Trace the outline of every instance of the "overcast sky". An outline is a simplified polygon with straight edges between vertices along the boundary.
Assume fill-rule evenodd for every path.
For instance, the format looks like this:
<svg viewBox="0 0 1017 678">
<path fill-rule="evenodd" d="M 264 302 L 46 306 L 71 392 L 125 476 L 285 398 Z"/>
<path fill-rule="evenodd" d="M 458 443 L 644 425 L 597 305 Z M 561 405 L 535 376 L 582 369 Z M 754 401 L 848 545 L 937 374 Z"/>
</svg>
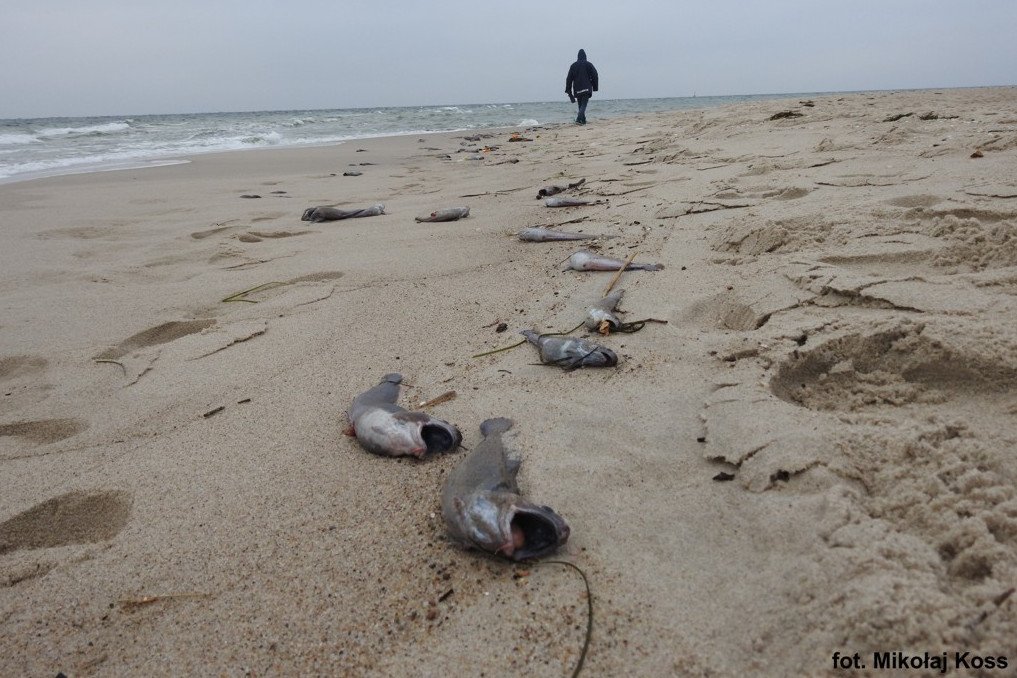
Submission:
<svg viewBox="0 0 1017 678">
<path fill-rule="evenodd" d="M 0 118 L 336 108 L 428 104 L 546 101 L 564 98 L 564 76 L 581 47 L 600 72 L 602 98 L 622 98 L 999 85 L 1017 84 L 1017 0 L 557 0 L 498 2 L 475 0 L 2 0 L 0 7 Z"/>
</svg>

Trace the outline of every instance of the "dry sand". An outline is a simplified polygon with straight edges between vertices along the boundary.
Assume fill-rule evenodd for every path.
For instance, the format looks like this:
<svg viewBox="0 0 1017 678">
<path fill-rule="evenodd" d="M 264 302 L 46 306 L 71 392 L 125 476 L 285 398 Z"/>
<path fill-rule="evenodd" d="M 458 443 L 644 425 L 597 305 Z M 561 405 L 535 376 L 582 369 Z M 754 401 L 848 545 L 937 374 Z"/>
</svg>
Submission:
<svg viewBox="0 0 1017 678">
<path fill-rule="evenodd" d="M 405 374 L 404 406 L 456 389 L 458 397 L 432 411 L 460 426 L 471 449 L 487 416 L 512 416 L 524 490 L 568 518 L 573 536 L 561 555 L 587 571 L 594 593 L 595 625 L 585 672 L 591 675 L 826 675 L 834 653 L 974 651 L 1017 658 L 1017 534 L 1017 89 L 828 95 L 807 106 L 791 99 L 598 122 L 593 101 L 590 125 L 532 129 L 532 142 L 508 143 L 508 130 L 473 144 L 459 134 L 368 140 L 333 147 L 200 156 L 183 165 L 45 179 L 0 186 L 3 244 L 0 254 L 0 671 L 1 675 L 569 675 L 582 645 L 586 602 L 580 578 L 560 565 L 522 567 L 488 559 L 446 541 L 438 510 L 440 482 L 464 452 L 421 462 L 374 457 L 343 434 L 350 399 L 391 370 Z M 474 360 L 472 354 L 510 344 L 517 329 L 565 330 L 576 325 L 612 274 L 563 271 L 559 263 L 583 243 L 520 243 L 513 235 L 521 227 L 581 219 L 567 228 L 621 237 L 599 241 L 602 253 L 664 263 L 664 271 L 625 273 L 624 318 L 670 321 L 602 340 L 622 357 L 617 369 L 565 372 L 540 365 L 529 345 Z M 552 211 L 533 198 L 540 185 L 586 177 L 576 196 L 609 199 L 609 204 Z M 385 216 L 313 225 L 298 218 L 310 206 L 365 207 L 384 202 Z M 466 221 L 418 224 L 413 217 L 458 204 L 472 207 Z M 478 161 L 458 148 L 498 145 Z M 265 283 L 244 300 L 222 299 Z M 802 117 L 769 118 L 787 109 Z"/>
</svg>

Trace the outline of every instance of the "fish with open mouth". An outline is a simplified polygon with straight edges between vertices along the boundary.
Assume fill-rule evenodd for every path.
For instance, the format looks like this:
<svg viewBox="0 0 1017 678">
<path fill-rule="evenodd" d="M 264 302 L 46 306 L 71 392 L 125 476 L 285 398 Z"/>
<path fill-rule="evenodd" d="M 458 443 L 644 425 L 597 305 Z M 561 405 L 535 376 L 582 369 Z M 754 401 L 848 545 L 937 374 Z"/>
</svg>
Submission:
<svg viewBox="0 0 1017 678">
<path fill-rule="evenodd" d="M 620 259 L 595 254 L 586 250 L 581 250 L 571 255 L 568 260 L 569 264 L 568 268 L 579 271 L 616 271 L 625 266 L 626 270 L 635 270 L 658 271 L 664 268 L 663 264 L 631 262 L 626 265 L 624 261 Z"/>
<path fill-rule="evenodd" d="M 584 326 L 589 330 L 598 332 L 605 328 L 608 332 L 615 331 L 623 324 L 614 312 L 625 290 L 619 289 L 604 297 L 595 304 L 588 308 Z M 603 323 L 607 323 L 606 329 Z"/>
<path fill-rule="evenodd" d="M 611 350 L 601 345 L 580 338 L 543 335 L 531 330 L 522 330 L 521 334 L 538 349 L 542 363 L 561 367 L 567 370 L 571 370 L 583 367 L 608 367 L 615 366 L 618 361 L 617 355 Z"/>
<path fill-rule="evenodd" d="M 416 222 L 438 222 L 455 221 L 469 216 L 470 207 L 453 207 L 439 210 L 433 212 L 427 217 L 415 217 Z"/>
<path fill-rule="evenodd" d="M 302 221 L 320 222 L 374 216 L 380 215 L 384 214 L 384 205 L 379 203 L 367 208 L 348 210 L 342 210 L 334 207 L 320 206 L 306 209 L 301 218 Z"/>
<path fill-rule="evenodd" d="M 463 544 L 517 561 L 541 557 L 552 552 L 566 542 L 571 531 L 565 520 L 549 507 L 532 503 L 520 495 L 517 478 L 520 462 L 508 458 L 502 434 L 511 428 L 513 422 L 505 417 L 484 420 L 480 427 L 483 438 L 470 454 L 451 471 L 443 487 L 441 499 L 442 514 L 449 534 Z"/>
<path fill-rule="evenodd" d="M 348 414 L 353 434 L 364 448 L 375 454 L 391 456 L 414 456 L 421 459 L 426 453 L 439 453 L 453 451 L 462 443 L 462 433 L 453 425 L 419 411 L 408 411 L 396 405 L 403 376 L 395 372 L 385 375 L 379 384 L 355 397 Z"/>
</svg>

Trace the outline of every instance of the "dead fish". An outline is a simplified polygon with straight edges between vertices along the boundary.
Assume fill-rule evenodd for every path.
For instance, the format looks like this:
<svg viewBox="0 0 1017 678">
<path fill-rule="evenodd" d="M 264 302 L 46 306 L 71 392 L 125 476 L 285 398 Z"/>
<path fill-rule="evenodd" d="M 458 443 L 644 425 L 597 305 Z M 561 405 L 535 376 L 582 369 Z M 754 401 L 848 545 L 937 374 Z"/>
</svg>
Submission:
<svg viewBox="0 0 1017 678">
<path fill-rule="evenodd" d="M 583 367 L 609 367 L 614 366 L 618 363 L 617 355 L 611 350 L 601 345 L 579 338 L 541 335 L 531 330 L 524 330 L 520 332 L 527 340 L 538 348 L 542 363 L 561 367 L 567 370 L 571 370 Z"/>
<path fill-rule="evenodd" d="M 564 186 L 560 185 L 550 185 L 540 188 L 536 197 L 536 199 L 552 196 L 565 191 L 576 188 L 585 183 L 585 177 L 576 182 L 570 183 Z"/>
<path fill-rule="evenodd" d="M 567 241 L 593 239 L 599 236 L 563 231 L 550 228 L 533 227 L 523 229 L 518 232 L 518 236 L 521 241 L 529 242 Z"/>
<path fill-rule="evenodd" d="M 552 208 L 564 207 L 581 206 L 601 204 L 607 202 L 606 200 L 598 200 L 592 201 L 583 199 L 563 197 L 553 197 L 545 200 L 545 206 Z"/>
<path fill-rule="evenodd" d="M 587 314 L 584 324 L 586 328 L 592 331 L 599 331 L 603 322 L 607 322 L 610 330 L 615 331 L 622 324 L 619 318 L 615 315 L 614 311 L 620 301 L 624 291 L 623 289 L 618 289 L 595 304 L 587 309 Z"/>
<path fill-rule="evenodd" d="M 397 373 L 385 374 L 379 384 L 355 397 L 349 412 L 353 433 L 364 448 L 373 453 L 390 456 L 414 456 L 419 458 L 428 453 L 451 452 L 460 445 L 462 438 L 460 431 L 448 422 L 434 418 L 423 412 L 410 412 L 394 404 L 398 398 L 402 375 Z"/>
<path fill-rule="evenodd" d="M 368 208 L 349 210 L 343 210 L 332 207 L 320 206 L 306 209 L 300 219 L 303 221 L 321 222 L 363 217 L 375 216 L 384 214 L 384 204 L 376 204 Z"/>
<path fill-rule="evenodd" d="M 415 217 L 416 222 L 440 222 L 455 221 L 469 216 L 470 207 L 454 207 L 439 210 L 431 213 L 429 217 Z"/>
<path fill-rule="evenodd" d="M 501 435 L 512 427 L 512 421 L 505 418 L 493 418 L 484 421 L 480 428 L 484 438 L 464 460 L 451 471 L 443 487 L 441 501 L 443 517 L 450 535 L 465 545 L 518 561 L 541 557 L 550 553 L 565 543 L 570 535 L 570 529 L 565 520 L 549 507 L 535 504 L 520 496 L 517 479 L 520 461 L 508 458 Z"/>
<path fill-rule="evenodd" d="M 621 269 L 625 262 L 620 259 L 595 254 L 582 249 L 569 257 L 569 268 L 579 271 L 615 271 Z M 631 262 L 626 266 L 626 270 L 637 270 L 658 271 L 665 267 L 661 264 Z"/>
</svg>

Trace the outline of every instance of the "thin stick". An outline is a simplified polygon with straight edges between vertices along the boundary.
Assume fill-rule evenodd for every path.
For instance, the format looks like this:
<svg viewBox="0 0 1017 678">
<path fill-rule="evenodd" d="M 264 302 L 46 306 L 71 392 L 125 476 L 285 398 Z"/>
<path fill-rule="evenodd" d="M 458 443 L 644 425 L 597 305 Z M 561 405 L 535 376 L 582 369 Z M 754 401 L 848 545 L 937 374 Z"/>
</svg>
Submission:
<svg viewBox="0 0 1017 678">
<path fill-rule="evenodd" d="M 603 294 L 606 297 L 620 278 L 622 274 L 632 262 L 637 254 L 637 250 L 634 250 L 630 255 L 623 265 L 616 273 L 608 285 Z"/>
<path fill-rule="evenodd" d="M 182 593 L 144 596 L 137 598 L 120 599 L 119 604 L 126 609 L 134 609 L 146 605 L 166 600 L 181 599 L 198 599 L 211 597 L 211 593 L 201 593 L 195 592 L 193 593 Z"/>
<path fill-rule="evenodd" d="M 238 302 L 257 303 L 257 301 L 255 300 L 240 298 L 250 293 L 271 287 L 284 285 L 287 283 L 276 281 L 265 283 L 243 291 L 234 294 L 222 299 L 222 302 Z"/>
<path fill-rule="evenodd" d="M 419 407 L 423 408 L 432 406 L 449 401 L 455 398 L 457 394 L 455 390 L 450 390 L 430 400 L 420 403 Z"/>
</svg>

